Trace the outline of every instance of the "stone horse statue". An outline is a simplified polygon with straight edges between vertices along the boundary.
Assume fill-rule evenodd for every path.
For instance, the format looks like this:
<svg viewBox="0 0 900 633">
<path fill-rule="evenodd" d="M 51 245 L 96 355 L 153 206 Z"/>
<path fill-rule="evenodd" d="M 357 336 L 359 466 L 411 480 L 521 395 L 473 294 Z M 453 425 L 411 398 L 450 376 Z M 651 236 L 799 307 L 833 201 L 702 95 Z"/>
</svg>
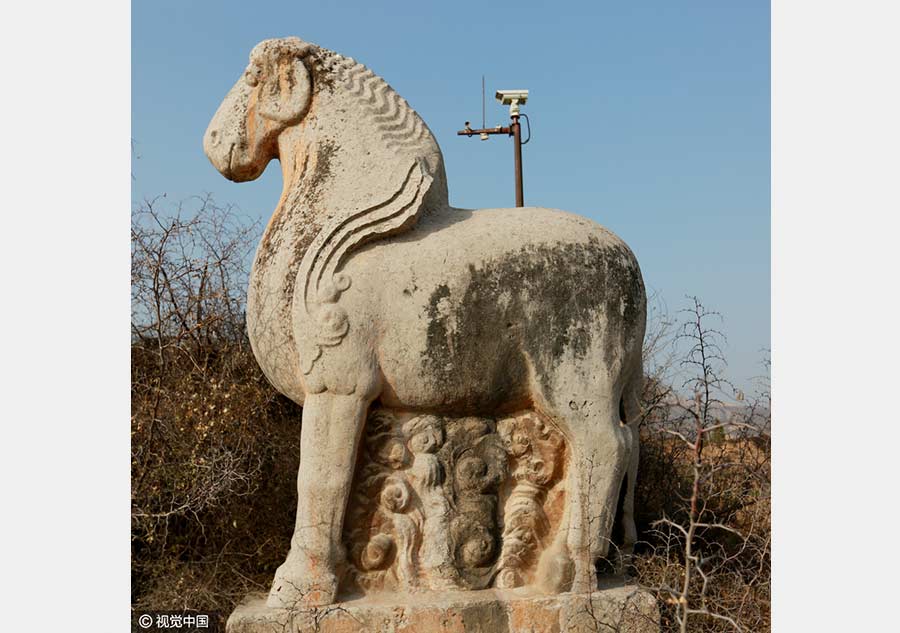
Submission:
<svg viewBox="0 0 900 633">
<path fill-rule="evenodd" d="M 492 415 L 531 409 L 550 421 L 568 445 L 560 528 L 540 553 L 531 585 L 548 593 L 592 590 L 596 585 L 595 561 L 607 553 L 622 484 L 626 477 L 625 541 L 635 540 L 631 511 L 637 455 L 638 396 L 642 379 L 641 351 L 646 319 L 646 295 L 638 263 L 629 248 L 610 231 L 580 216 L 544 208 L 462 210 L 449 205 L 442 155 L 435 137 L 417 113 L 383 80 L 358 62 L 295 37 L 265 40 L 251 51 L 249 65 L 217 110 L 204 137 L 204 151 L 219 173 L 236 182 L 256 179 L 274 157 L 281 163 L 284 190 L 256 251 L 247 299 L 247 329 L 256 359 L 274 388 L 303 407 L 296 524 L 288 556 L 277 572 L 267 601 L 271 607 L 330 604 L 335 600 L 347 550 L 340 540 L 363 431 L 371 405 L 411 412 Z"/>
</svg>

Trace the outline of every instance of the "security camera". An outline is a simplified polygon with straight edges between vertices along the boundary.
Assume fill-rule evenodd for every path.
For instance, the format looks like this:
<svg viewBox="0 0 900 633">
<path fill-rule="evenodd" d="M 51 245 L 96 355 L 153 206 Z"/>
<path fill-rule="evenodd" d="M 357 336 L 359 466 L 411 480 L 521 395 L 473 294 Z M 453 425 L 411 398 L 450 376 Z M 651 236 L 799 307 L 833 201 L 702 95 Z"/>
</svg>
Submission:
<svg viewBox="0 0 900 633">
<path fill-rule="evenodd" d="M 498 90 L 496 96 L 498 101 L 504 105 L 509 105 L 509 116 L 519 116 L 519 105 L 525 105 L 526 100 L 528 102 L 528 90 Z"/>
<path fill-rule="evenodd" d="M 497 90 L 495 97 L 501 104 L 510 106 L 510 116 L 519 116 L 519 106 L 526 103 L 528 96 L 528 90 Z"/>
<path fill-rule="evenodd" d="M 524 105 L 526 102 L 529 94 L 528 90 L 497 90 L 495 97 L 502 105 L 514 105 L 512 104 Z"/>
</svg>

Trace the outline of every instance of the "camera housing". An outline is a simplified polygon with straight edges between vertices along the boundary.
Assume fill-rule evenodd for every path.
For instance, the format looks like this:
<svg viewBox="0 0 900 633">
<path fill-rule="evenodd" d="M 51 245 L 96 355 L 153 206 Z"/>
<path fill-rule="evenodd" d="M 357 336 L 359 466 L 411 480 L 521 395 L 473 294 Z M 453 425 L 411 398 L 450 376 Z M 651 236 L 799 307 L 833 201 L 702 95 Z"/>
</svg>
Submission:
<svg viewBox="0 0 900 633">
<path fill-rule="evenodd" d="M 519 105 L 525 105 L 529 94 L 528 90 L 521 89 L 519 90 L 500 90 L 496 91 L 495 97 L 501 104 L 510 106 L 510 116 L 519 116 Z"/>
<path fill-rule="evenodd" d="M 529 94 L 529 90 L 498 90 L 495 95 L 496 99 L 504 105 L 510 105 L 517 103 L 523 106 L 526 102 Z"/>
</svg>

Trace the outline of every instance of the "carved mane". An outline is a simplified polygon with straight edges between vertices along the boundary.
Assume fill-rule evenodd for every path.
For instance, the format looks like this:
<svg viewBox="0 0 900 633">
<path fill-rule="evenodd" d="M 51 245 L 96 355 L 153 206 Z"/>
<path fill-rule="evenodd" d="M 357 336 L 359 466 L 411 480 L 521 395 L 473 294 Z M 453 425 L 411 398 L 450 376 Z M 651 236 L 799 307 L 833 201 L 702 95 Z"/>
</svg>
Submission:
<svg viewBox="0 0 900 633">
<path fill-rule="evenodd" d="M 434 141 L 430 131 L 425 123 L 401 96 L 384 80 L 364 65 L 351 58 L 317 46 L 312 46 L 309 55 L 313 76 L 320 82 L 332 82 L 341 84 L 349 100 L 355 100 L 371 118 L 371 122 L 388 147 L 399 151 L 419 147 Z"/>
<path fill-rule="evenodd" d="M 298 269 L 293 296 L 294 307 L 303 309 L 315 325 L 315 335 L 294 336 L 301 347 L 301 370 L 308 374 L 324 347 L 338 345 L 349 330 L 349 316 L 338 304 L 341 293 L 351 285 L 351 279 L 338 271 L 352 253 L 366 243 L 411 229 L 427 206 L 426 201 L 446 204 L 446 187 L 440 150 L 428 127 L 413 109 L 385 81 L 363 65 L 326 49 L 311 46 L 306 60 L 312 74 L 316 99 L 325 98 L 333 99 L 365 125 L 369 138 L 379 138 L 383 145 L 382 154 L 390 159 L 382 162 L 386 174 L 361 174 L 354 188 L 365 197 L 351 206 L 327 209 L 329 216 L 305 251 Z M 369 192 L 366 176 L 372 181 L 388 184 L 388 190 L 373 183 Z M 304 177 L 302 172 L 293 193 L 302 196 L 300 182 Z M 302 204 L 302 199 L 287 202 Z"/>
</svg>

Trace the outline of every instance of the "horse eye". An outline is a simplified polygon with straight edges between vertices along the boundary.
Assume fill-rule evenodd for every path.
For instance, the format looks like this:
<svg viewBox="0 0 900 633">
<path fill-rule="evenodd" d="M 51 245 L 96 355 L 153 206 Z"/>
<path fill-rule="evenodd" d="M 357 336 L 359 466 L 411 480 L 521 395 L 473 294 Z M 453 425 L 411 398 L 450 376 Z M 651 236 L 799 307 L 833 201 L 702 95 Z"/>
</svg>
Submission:
<svg viewBox="0 0 900 633">
<path fill-rule="evenodd" d="M 260 72 L 258 67 L 254 66 L 249 66 L 246 70 L 244 76 L 245 81 L 249 86 L 254 87 L 258 84 L 259 80 L 259 76 Z"/>
</svg>

